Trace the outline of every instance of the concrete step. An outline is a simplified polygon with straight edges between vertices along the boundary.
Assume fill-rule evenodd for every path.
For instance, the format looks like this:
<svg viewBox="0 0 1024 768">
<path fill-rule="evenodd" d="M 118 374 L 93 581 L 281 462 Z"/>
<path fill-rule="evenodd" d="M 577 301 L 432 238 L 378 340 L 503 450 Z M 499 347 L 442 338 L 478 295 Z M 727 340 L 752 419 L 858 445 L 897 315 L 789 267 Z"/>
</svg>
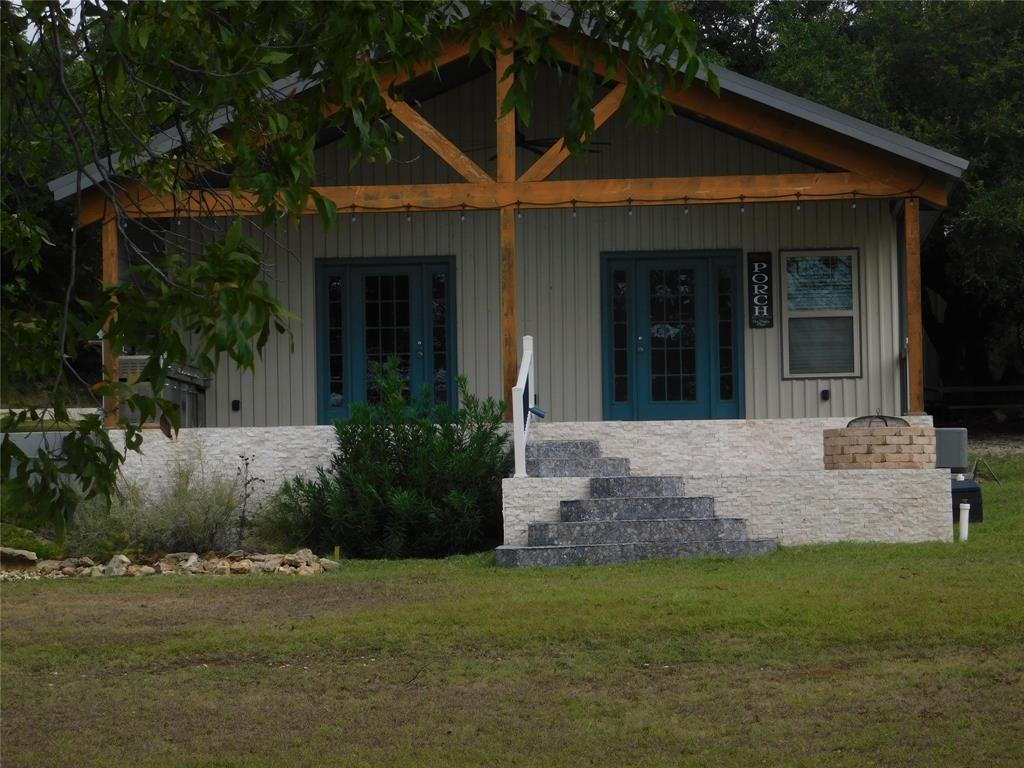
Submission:
<svg viewBox="0 0 1024 768">
<path fill-rule="evenodd" d="M 531 459 L 539 459 L 554 458 L 558 459 L 583 458 L 595 458 L 601 455 L 600 446 L 598 440 L 548 440 L 542 441 L 528 442 L 526 448 L 526 458 Z"/>
<path fill-rule="evenodd" d="M 692 518 L 710 518 L 714 516 L 714 499 L 710 497 L 653 496 L 649 497 L 624 497 L 569 500 L 560 501 L 560 519 L 565 522 L 625 520 L 673 519 Z"/>
<path fill-rule="evenodd" d="M 536 567 L 570 565 L 591 565 L 632 562 L 640 560 L 682 558 L 708 556 L 739 557 L 767 554 L 777 548 L 777 542 L 772 539 L 754 540 L 697 541 L 668 543 L 653 543 L 649 542 L 581 545 L 526 547 L 503 546 L 496 549 L 497 565 L 503 567 Z"/>
<path fill-rule="evenodd" d="M 683 477 L 663 476 L 630 476 L 614 477 L 605 475 L 591 481 L 591 498 L 651 497 L 675 497 L 684 495 L 684 481 Z"/>
<path fill-rule="evenodd" d="M 699 518 L 693 519 L 614 520 L 610 521 L 556 522 L 531 523 L 528 528 L 528 547 L 634 543 L 661 543 L 672 544 L 680 542 L 695 543 L 702 542 L 733 541 L 745 539 L 747 535 L 745 521 L 737 518 Z"/>
<path fill-rule="evenodd" d="M 550 458 L 536 459 L 527 459 L 526 467 L 527 473 L 530 477 L 598 477 L 621 476 L 629 473 L 629 459 L 612 457 L 600 457 L 598 458 L 583 458 L 561 459 Z"/>
</svg>

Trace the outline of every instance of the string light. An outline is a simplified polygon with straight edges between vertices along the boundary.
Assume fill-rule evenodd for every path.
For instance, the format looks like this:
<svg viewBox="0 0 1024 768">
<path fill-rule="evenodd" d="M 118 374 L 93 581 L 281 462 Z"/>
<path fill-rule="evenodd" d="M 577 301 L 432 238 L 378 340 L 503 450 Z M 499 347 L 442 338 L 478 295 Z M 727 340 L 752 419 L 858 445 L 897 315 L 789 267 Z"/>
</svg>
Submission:
<svg viewBox="0 0 1024 768">
<path fill-rule="evenodd" d="M 522 219 L 523 205 L 548 209 L 571 208 L 573 218 L 577 218 L 577 211 L 580 206 L 626 206 L 628 216 L 632 217 L 636 204 L 675 205 L 683 204 L 683 214 L 689 214 L 690 201 L 688 195 L 681 198 L 635 199 L 631 197 L 621 200 L 582 200 L 575 198 L 569 200 L 533 202 L 518 199 L 513 203 L 495 206 L 472 206 L 464 202 L 459 204 L 460 220 L 465 221 L 467 210 L 493 210 L 513 207 L 517 219 Z M 361 212 L 400 212 L 404 209 L 407 221 L 411 221 L 412 203 L 398 203 L 394 205 L 361 205 L 353 203 L 348 206 L 352 223 L 356 223 L 356 213 Z M 739 203 L 741 213 L 745 213 L 747 195 L 740 194 L 732 197 L 721 197 L 699 196 L 694 202 L 705 204 Z M 793 191 L 797 211 L 801 211 L 804 197 L 836 200 L 837 193 L 809 194 Z M 750 198 L 756 202 L 778 202 L 785 199 L 785 195 L 755 195 Z M 859 199 L 865 195 L 856 191 L 849 192 L 852 208 L 856 209 Z M 441 205 L 435 208 L 416 208 L 425 211 L 452 211 L 452 206 Z M 868 195 L 867 199 L 893 199 L 893 195 Z M 905 190 L 904 195 L 912 195 L 917 192 L 917 188 Z"/>
</svg>

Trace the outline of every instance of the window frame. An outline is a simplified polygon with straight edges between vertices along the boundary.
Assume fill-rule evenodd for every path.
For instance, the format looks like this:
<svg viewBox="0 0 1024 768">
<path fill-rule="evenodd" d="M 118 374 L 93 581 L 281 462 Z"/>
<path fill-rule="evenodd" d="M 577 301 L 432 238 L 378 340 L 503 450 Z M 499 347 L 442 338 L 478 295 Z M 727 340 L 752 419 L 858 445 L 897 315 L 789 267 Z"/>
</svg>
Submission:
<svg viewBox="0 0 1024 768">
<path fill-rule="evenodd" d="M 862 378 L 860 274 L 861 261 L 859 249 L 851 246 L 841 248 L 789 249 L 779 251 L 780 297 L 782 331 L 781 336 L 783 368 L 783 379 L 796 380 L 854 378 Z M 841 372 L 792 373 L 790 369 L 790 342 L 789 319 L 830 317 L 851 317 L 853 325 L 853 370 Z M 849 255 L 851 259 L 852 287 L 852 307 L 848 310 L 790 310 L 788 290 L 788 258 L 793 257 L 808 258 Z"/>
</svg>

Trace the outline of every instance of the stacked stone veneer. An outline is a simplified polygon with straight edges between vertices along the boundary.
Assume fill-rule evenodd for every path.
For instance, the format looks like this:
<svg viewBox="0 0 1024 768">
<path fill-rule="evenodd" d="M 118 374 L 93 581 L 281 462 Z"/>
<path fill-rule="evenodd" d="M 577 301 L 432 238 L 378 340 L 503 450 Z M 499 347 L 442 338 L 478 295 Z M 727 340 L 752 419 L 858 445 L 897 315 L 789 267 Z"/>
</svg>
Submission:
<svg viewBox="0 0 1024 768">
<path fill-rule="evenodd" d="M 169 439 L 157 430 L 146 430 L 141 453 L 129 451 L 121 472 L 125 479 L 152 493 L 168 486 L 180 466 L 191 465 L 204 475 L 235 477 L 242 463 L 242 456 L 250 457 L 249 474 L 265 482 L 253 484 L 252 491 L 256 496 L 265 496 L 277 489 L 283 481 L 298 475 L 309 478 L 315 475 L 317 467 L 328 465 L 336 446 L 336 432 L 332 426 L 290 426 L 266 428 L 203 428 L 181 429 L 175 439 Z M 112 438 L 119 439 L 121 433 L 112 433 Z"/>
<path fill-rule="evenodd" d="M 599 440 L 603 455 L 629 458 L 633 474 L 684 476 L 686 496 L 714 496 L 717 516 L 744 518 L 751 538 L 775 538 L 787 545 L 852 541 L 911 542 L 951 539 L 949 470 L 873 468 L 854 473 L 824 470 L 822 459 L 822 431 L 844 427 L 848 418 L 643 422 L 591 422 L 538 424 L 531 428 L 530 440 Z M 560 500 L 589 498 L 589 484 L 586 478 L 509 478 L 503 482 L 505 544 L 524 546 L 529 522 L 557 521 Z M 928 416 L 908 418 L 913 427 L 932 427 Z"/>
<path fill-rule="evenodd" d="M 824 469 L 930 469 L 935 467 L 935 432 L 933 428 L 922 426 L 904 427 L 874 427 L 825 429 L 824 434 Z"/>
</svg>

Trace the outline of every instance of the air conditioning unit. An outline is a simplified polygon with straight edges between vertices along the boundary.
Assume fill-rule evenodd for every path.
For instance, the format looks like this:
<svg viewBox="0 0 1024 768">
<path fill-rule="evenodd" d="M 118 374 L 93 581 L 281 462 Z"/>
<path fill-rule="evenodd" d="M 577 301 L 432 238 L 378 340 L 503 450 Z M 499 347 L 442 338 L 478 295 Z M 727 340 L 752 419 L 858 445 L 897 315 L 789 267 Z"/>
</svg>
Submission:
<svg viewBox="0 0 1024 768">
<path fill-rule="evenodd" d="M 204 427 L 206 423 L 205 393 L 210 383 L 210 377 L 191 367 L 173 365 L 160 396 L 177 404 L 181 419 L 180 423 L 182 428 Z M 148 383 L 135 383 L 151 357 L 145 355 L 125 355 L 120 357 L 119 378 L 121 382 L 132 384 L 140 394 L 152 395 L 152 389 Z M 121 404 L 121 417 L 131 418 L 133 414 L 131 410 L 126 404 Z M 157 423 L 157 418 L 147 422 L 154 425 Z"/>
</svg>

